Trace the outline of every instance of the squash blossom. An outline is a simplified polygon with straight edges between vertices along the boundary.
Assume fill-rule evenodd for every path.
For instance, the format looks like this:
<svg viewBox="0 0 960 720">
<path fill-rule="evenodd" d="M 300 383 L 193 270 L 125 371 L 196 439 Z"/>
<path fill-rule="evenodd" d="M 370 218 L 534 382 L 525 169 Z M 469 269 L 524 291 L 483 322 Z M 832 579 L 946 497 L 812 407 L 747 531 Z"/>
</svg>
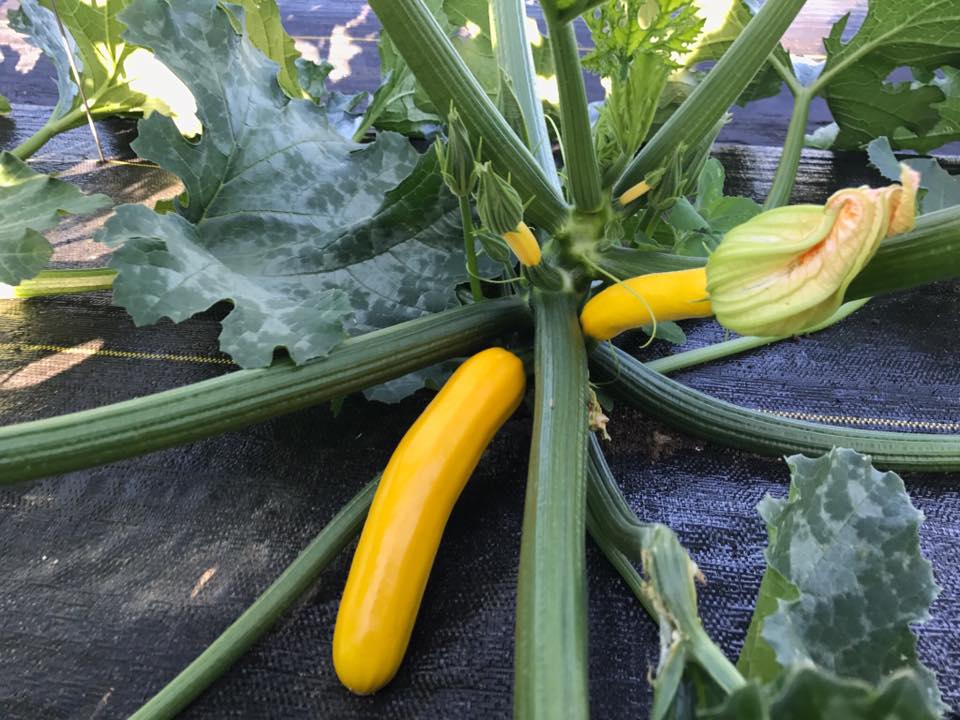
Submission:
<svg viewBox="0 0 960 720">
<path fill-rule="evenodd" d="M 479 186 L 477 196 L 477 211 L 485 227 L 503 238 L 522 264 L 529 267 L 538 265 L 541 260 L 541 250 L 538 242 L 530 229 L 523 221 L 523 204 L 517 191 L 491 168 L 488 162 L 477 167 L 479 178 Z"/>
<path fill-rule="evenodd" d="M 875 189 L 866 187 L 842 189 L 830 197 L 825 205 L 802 205 L 781 207 L 760 214 L 729 232 L 707 262 L 707 288 L 714 313 L 724 327 L 745 335 L 776 336 L 800 332 L 830 316 L 841 304 L 849 284 L 871 259 L 883 238 L 913 229 L 915 222 L 915 201 L 920 174 L 901 163 L 901 184 Z"/>
</svg>

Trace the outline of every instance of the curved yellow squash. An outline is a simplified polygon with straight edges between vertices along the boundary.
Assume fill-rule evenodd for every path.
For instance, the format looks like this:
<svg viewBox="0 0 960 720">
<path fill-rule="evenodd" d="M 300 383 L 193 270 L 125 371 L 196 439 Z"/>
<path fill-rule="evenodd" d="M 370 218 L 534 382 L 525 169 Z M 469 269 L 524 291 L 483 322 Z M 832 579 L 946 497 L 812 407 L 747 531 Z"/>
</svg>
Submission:
<svg viewBox="0 0 960 720">
<path fill-rule="evenodd" d="M 357 546 L 338 612 L 333 641 L 333 661 L 338 677 L 347 688 L 358 694 L 371 694 L 390 682 L 403 659 L 434 558 L 451 510 L 489 442 L 521 402 L 525 387 L 525 375 L 521 359 L 500 347 L 479 352 L 461 365 L 407 432 L 393 454 L 383 474 Z"/>
<path fill-rule="evenodd" d="M 610 286 L 589 300 L 583 308 L 580 318 L 582 328 L 585 334 L 597 340 L 607 340 L 629 329 L 652 324 L 651 309 L 658 321 L 671 321 L 690 318 L 707 317 L 713 314 L 706 287 L 706 273 L 704 267 L 677 271 L 647 274 L 629 279 L 620 284 Z"/>
</svg>

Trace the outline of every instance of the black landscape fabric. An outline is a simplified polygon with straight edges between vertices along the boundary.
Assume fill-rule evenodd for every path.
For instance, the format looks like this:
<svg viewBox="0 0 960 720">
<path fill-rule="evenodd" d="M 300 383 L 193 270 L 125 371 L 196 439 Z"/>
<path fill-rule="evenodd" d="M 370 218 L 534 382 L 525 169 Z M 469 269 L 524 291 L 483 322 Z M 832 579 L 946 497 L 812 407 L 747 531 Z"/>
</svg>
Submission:
<svg viewBox="0 0 960 720">
<path fill-rule="evenodd" d="M 378 471 L 430 395 L 425 392 L 396 406 L 370 407 L 351 397 L 336 418 L 326 405 L 168 451 L 0 490 L 0 715 L 7 720 L 127 717 L 193 659 L 255 599 L 350 497 Z M 510 717 L 516 571 L 531 417 L 523 407 L 498 435 L 465 491 L 448 525 L 405 662 L 395 680 L 375 697 L 355 698 L 339 685 L 331 665 L 331 633 L 352 547 L 326 571 L 312 593 L 184 715 L 189 718 L 492 718 Z M 960 283 L 951 283 L 873 301 L 839 327 L 677 375 L 686 384 L 740 405 L 887 430 L 936 422 L 941 431 L 960 432 L 960 379 L 955 346 L 960 333 Z M 707 630 L 732 657 L 743 641 L 761 575 L 766 534 L 755 507 L 765 493 L 785 494 L 789 475 L 783 461 L 715 447 L 676 433 L 620 403 L 611 412 L 609 460 L 638 516 L 672 526 L 708 579 L 700 591 L 700 608 Z M 137 329 L 103 294 L 82 297 L 0 302 L 0 425 L 57 415 L 191 383 L 232 369 L 217 351 L 217 310 L 177 326 L 168 323 Z M 650 707 L 646 675 L 658 656 L 657 630 L 594 546 L 588 542 L 591 706 L 594 718 L 643 718 Z M 921 657 L 937 672 L 947 703 L 960 705 L 960 474 L 905 474 L 913 502 L 926 514 L 921 541 L 942 589 L 929 622 L 919 629 Z M 831 189 L 880 179 L 865 173 L 861 157 L 805 156 L 797 198 L 821 200 Z M 729 191 L 763 197 L 775 158 L 758 149 L 727 147 L 719 153 L 729 172 Z M 173 189 L 157 171 L 125 168 L 123 188 L 139 187 L 140 199 Z M 61 240 L 58 263 L 102 264 L 81 237 L 90 225 Z M 715 322 L 687 324 L 690 348 L 721 340 L 724 334 Z M 109 170 L 81 176 L 87 190 L 110 187 Z M 639 354 L 646 359 L 670 350 L 658 342 Z M 177 359 L 142 354 L 197 356 Z"/>
</svg>

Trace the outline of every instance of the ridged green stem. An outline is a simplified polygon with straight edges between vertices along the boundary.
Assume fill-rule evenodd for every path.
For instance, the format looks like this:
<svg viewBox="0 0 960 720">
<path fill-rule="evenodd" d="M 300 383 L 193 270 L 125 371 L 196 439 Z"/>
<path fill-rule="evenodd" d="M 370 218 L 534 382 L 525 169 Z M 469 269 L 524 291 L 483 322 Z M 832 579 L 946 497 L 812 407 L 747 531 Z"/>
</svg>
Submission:
<svg viewBox="0 0 960 720">
<path fill-rule="evenodd" d="M 531 201 L 525 213 L 534 223 L 552 233 L 560 229 L 567 218 L 568 210 L 561 196 L 530 152 L 498 111 L 460 56 L 443 30 L 422 0 L 371 0 L 370 4 L 393 42 L 437 108 L 449 108 L 452 101 L 473 137 L 482 138 L 484 153 L 503 175 L 509 174 L 513 185 L 520 193 L 524 202 Z"/>
<path fill-rule="evenodd" d="M 589 443 L 588 484 L 588 508 L 596 533 L 606 541 L 601 548 L 612 543 L 618 553 L 609 558 L 624 578 L 653 619 L 659 622 L 664 614 L 682 637 L 665 638 L 667 643 L 684 642 L 704 669 L 725 691 L 729 692 L 745 684 L 745 680 L 733 664 L 708 636 L 699 619 L 689 557 L 670 530 L 663 525 L 641 522 L 628 505 L 605 459 L 598 438 L 592 434 Z M 649 564 L 652 559 L 654 566 L 645 569 L 654 574 L 649 585 L 641 579 L 632 563 Z"/>
<path fill-rule="evenodd" d="M 710 130 L 749 84 L 760 69 L 804 4 L 806 0 L 767 0 L 700 84 L 669 118 L 629 165 L 615 186 L 614 195 L 618 196 L 643 179 L 646 174 L 659 168 L 681 146 L 692 147 Z"/>
<path fill-rule="evenodd" d="M 298 366 L 285 360 L 265 369 L 243 370 L 183 387 L 90 410 L 0 428 L 0 484 L 8 484 L 98 465 L 215 435 L 373 386 L 451 357 L 467 354 L 483 347 L 499 335 L 529 326 L 528 305 L 519 299 L 503 298 L 435 314 L 344 341 L 328 357 Z"/>
<path fill-rule="evenodd" d="M 676 255 L 664 252 L 650 251 L 619 247 L 612 247 L 592 256 L 592 261 L 605 272 L 623 280 L 641 275 L 658 272 L 667 272 L 705 266 L 706 258 L 700 257 Z"/>
<path fill-rule="evenodd" d="M 169 720 L 175 717 L 220 677 L 255 644 L 298 599 L 312 587 L 328 564 L 337 556 L 359 531 L 372 501 L 377 483 L 376 479 L 368 484 L 345 506 L 334 517 L 308 546 L 247 610 L 216 639 L 210 646 L 139 710 L 129 720 Z"/>
<path fill-rule="evenodd" d="M 33 278 L 21 281 L 18 285 L 12 288 L 11 293 L 14 298 L 27 298 L 68 294 L 74 294 L 110 290 L 117 274 L 116 270 L 109 268 L 96 268 L 92 269 L 73 269 L 43 270 Z"/>
<path fill-rule="evenodd" d="M 559 92 L 561 123 L 560 131 L 568 186 L 576 208 L 583 213 L 595 213 L 602 207 L 604 200 L 601 187 L 601 178 L 593 142 L 583 75 L 574 28 L 571 23 L 560 23 L 552 19 L 548 12 L 546 18 L 556 70 L 557 83 Z"/>
<path fill-rule="evenodd" d="M 490 14 L 494 48 L 501 68 L 510 81 L 522 114 L 529 147 L 541 168 L 558 193 L 562 191 L 541 101 L 536 88 L 534 63 L 530 44 L 525 27 L 526 15 L 523 0 L 490 0 Z"/>
<path fill-rule="evenodd" d="M 793 108 L 782 152 L 770 191 L 764 204 L 766 210 L 789 204 L 794 186 L 804 143 L 810 106 L 814 96 L 805 88 L 795 95 Z"/>
<path fill-rule="evenodd" d="M 882 432 L 831 426 L 785 418 L 736 406 L 687 387 L 656 372 L 621 350 L 604 345 L 597 348 L 591 356 L 592 363 L 599 371 L 598 381 L 613 378 L 610 389 L 643 411 L 682 431 L 720 444 L 770 456 L 800 453 L 820 456 L 835 447 L 847 447 L 872 456 L 878 468 L 906 470 L 951 471 L 960 469 L 960 435 Z"/>
<path fill-rule="evenodd" d="M 883 240 L 876 255 L 851 284 L 844 298 L 850 300 L 911 288 L 939 281 L 960 277 L 960 206 L 956 206 L 920 216 L 914 230 Z"/>
<path fill-rule="evenodd" d="M 571 295 L 533 290 L 533 305 L 536 318 L 534 423 L 518 576 L 515 654 L 514 717 L 518 720 L 585 720 L 589 717 L 588 706 L 585 550 L 585 519 L 587 443 L 587 378 L 586 355 L 576 313 L 576 298 Z"/>
</svg>

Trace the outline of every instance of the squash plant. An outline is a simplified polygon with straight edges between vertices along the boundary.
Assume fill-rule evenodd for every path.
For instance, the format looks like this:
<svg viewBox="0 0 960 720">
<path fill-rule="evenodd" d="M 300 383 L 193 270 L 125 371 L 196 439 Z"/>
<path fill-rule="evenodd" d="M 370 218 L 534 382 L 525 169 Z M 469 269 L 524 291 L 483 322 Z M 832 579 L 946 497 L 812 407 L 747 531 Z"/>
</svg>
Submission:
<svg viewBox="0 0 960 720">
<path fill-rule="evenodd" d="M 960 276 L 960 205 L 927 201 L 951 193 L 953 180 L 930 160 L 898 165 L 886 140 L 870 145 L 873 162 L 899 186 L 839 190 L 825 206 L 789 206 L 810 100 L 824 93 L 836 114 L 841 146 L 865 127 L 904 148 L 960 136 L 932 72 L 960 59 L 960 40 L 945 30 L 935 53 L 926 53 L 931 22 L 955 28 L 956 0 L 909 7 L 894 0 L 874 0 L 861 30 L 843 45 L 843 22 L 828 40 L 826 68 L 813 80 L 796 73 L 779 42 L 804 0 L 768 0 L 756 14 L 735 2 L 721 31 L 705 39 L 696 2 L 680 0 L 542 0 L 550 53 L 560 104 L 544 114 L 521 0 L 492 0 L 483 19 L 486 65 L 459 46 L 453 10 L 469 19 L 477 7 L 454 0 L 371 0 L 385 33 L 386 83 L 367 103 L 326 90 L 323 68 L 299 60 L 270 0 L 120 0 L 60 3 L 78 63 L 56 39 L 50 0 L 24 0 L 16 23 L 56 60 L 62 101 L 39 134 L 0 158 L 0 241 L 0 277 L 19 297 L 108 287 L 137 323 L 184 319 L 225 299 L 231 303 L 219 344 L 243 369 L 193 385 L 71 415 L 0 428 L 0 481 L 23 482 L 177 445 L 359 391 L 393 399 L 430 381 L 444 386 L 398 448 L 381 481 L 366 486 L 245 614 L 134 717 L 173 717 L 270 628 L 358 532 L 373 502 L 341 608 L 332 654 L 340 676 L 350 689 L 370 693 L 389 681 L 402 656 L 447 515 L 491 436 L 521 401 L 527 374 L 532 376 L 533 429 L 517 588 L 514 707 L 516 718 L 588 717 L 585 538 L 591 536 L 662 630 L 651 712 L 653 718 L 928 718 L 944 710 L 933 673 L 919 662 L 910 624 L 923 620 L 937 589 L 916 537 L 920 518 L 893 469 L 941 471 L 960 469 L 960 437 L 846 429 L 765 415 L 719 401 L 669 380 L 666 373 L 839 322 L 873 296 Z M 599 384 L 660 420 L 716 443 L 787 458 L 793 482 L 788 497 L 761 503 L 770 535 L 766 572 L 743 652 L 736 665 L 711 641 L 696 612 L 697 568 L 668 527 L 638 520 L 615 484 L 598 435 L 608 423 L 593 388 Z M 114 248 L 111 272 L 39 273 L 52 251 L 40 233 L 55 224 L 57 211 L 90 212 L 108 202 L 34 171 L 23 162 L 55 133 L 81 124 L 85 109 L 93 115 L 142 114 L 134 150 L 182 179 L 185 192 L 171 204 L 119 206 L 97 237 Z M 722 169 L 708 154 L 729 106 L 770 82 L 793 89 L 798 103 L 765 212 L 750 200 L 722 196 Z M 731 328 L 759 333 L 645 364 L 604 341 L 641 326 L 652 336 L 683 336 L 673 321 L 713 314 Z M 858 81 L 883 85 L 892 55 L 923 59 L 915 83 L 886 115 L 867 109 Z M 194 123 L 131 80 L 125 64 L 139 52 L 190 92 Z M 610 96 L 593 120 L 572 22 L 585 13 L 597 44 L 585 63 L 610 81 Z M 422 134 L 442 130 L 425 154 L 378 122 Z M 478 352 L 445 381 L 451 360 Z M 924 213 L 914 222 L 915 196 L 922 188 Z M 897 602 L 879 602 L 880 585 L 897 595 Z M 403 616 L 399 629 L 383 626 L 393 612 Z M 827 496 L 847 509 L 839 516 L 825 505 Z M 718 60 L 705 74 L 698 62 Z"/>
</svg>

